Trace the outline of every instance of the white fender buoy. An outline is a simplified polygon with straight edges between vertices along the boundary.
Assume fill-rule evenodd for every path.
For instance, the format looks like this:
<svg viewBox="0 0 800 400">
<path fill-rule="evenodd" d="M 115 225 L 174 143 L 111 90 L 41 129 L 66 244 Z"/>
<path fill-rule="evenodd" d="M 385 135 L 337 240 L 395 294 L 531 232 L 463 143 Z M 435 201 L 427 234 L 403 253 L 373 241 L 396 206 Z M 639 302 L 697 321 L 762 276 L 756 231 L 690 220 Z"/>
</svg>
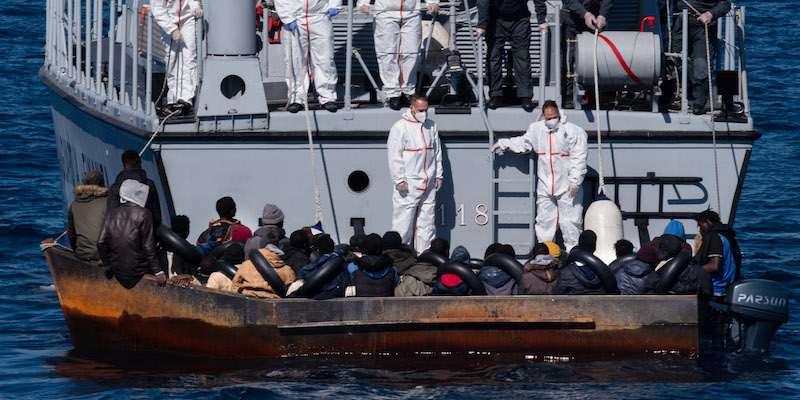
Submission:
<svg viewBox="0 0 800 400">
<path fill-rule="evenodd" d="M 592 230 L 597 236 L 597 245 L 594 255 L 608 265 L 617 258 L 614 245 L 617 241 L 623 238 L 622 223 L 622 217 L 621 212 L 615 203 L 603 195 L 600 195 L 588 208 L 584 217 L 584 230 Z"/>
</svg>

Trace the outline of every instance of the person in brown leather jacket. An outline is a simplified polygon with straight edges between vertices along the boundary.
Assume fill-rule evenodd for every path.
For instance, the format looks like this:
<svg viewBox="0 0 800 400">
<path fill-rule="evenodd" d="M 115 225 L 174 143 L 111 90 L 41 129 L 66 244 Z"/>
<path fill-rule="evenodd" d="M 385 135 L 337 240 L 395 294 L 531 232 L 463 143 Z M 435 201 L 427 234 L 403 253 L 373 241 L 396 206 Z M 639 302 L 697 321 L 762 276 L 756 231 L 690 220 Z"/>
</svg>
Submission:
<svg viewBox="0 0 800 400">
<path fill-rule="evenodd" d="M 124 288 L 133 288 L 145 274 L 151 273 L 156 276 L 159 286 L 164 286 L 167 278 L 163 270 L 156 251 L 153 229 L 153 218 L 151 212 L 144 208 L 148 197 L 149 189 L 148 185 L 129 179 L 122 182 L 119 192 L 120 196 L 120 206 L 107 212 L 97 243 L 99 253 L 106 271 L 106 276 L 110 279 L 113 274 Z"/>
</svg>

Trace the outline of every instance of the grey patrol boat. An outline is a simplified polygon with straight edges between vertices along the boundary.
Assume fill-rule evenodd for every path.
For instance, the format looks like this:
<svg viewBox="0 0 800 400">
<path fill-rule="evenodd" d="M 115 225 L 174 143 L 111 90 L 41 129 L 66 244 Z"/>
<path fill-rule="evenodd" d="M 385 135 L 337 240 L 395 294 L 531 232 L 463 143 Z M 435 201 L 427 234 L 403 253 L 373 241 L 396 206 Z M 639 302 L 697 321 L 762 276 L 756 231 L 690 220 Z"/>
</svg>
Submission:
<svg viewBox="0 0 800 400">
<path fill-rule="evenodd" d="M 391 229 L 391 190 L 386 151 L 387 132 L 402 113 L 388 108 L 380 91 L 374 50 L 372 16 L 354 12 L 346 4 L 333 19 L 340 110 L 331 113 L 312 104 L 310 112 L 293 114 L 285 111 L 284 51 L 281 42 L 289 38 L 276 22 L 277 15 L 267 7 L 259 30 L 253 0 L 203 1 L 205 13 L 198 25 L 198 86 L 193 115 L 163 119 L 158 101 L 163 84 L 165 59 L 160 33 L 144 0 L 47 0 L 46 59 L 39 73 L 50 94 L 64 198 L 64 215 L 85 172 L 100 169 L 109 184 L 122 168 L 120 156 L 125 149 L 143 149 L 143 167 L 158 186 L 165 224 L 180 213 L 194 220 L 190 241 L 206 228 L 204 221 L 215 218 L 214 203 L 221 196 L 232 196 L 237 203 L 237 216 L 246 226 L 255 227 L 264 203 L 274 203 L 284 210 L 288 230 L 315 224 L 320 209 L 323 229 L 337 242 L 346 242 L 355 231 L 382 232 Z M 576 62 L 572 72 L 561 61 L 560 1 L 548 2 L 549 33 L 541 34 L 533 28 L 530 47 L 535 104 L 547 99 L 574 104 L 564 111 L 567 119 L 589 132 L 588 172 L 583 189 L 585 207 L 596 197 L 601 159 L 608 196 L 622 209 L 624 237 L 636 244 L 660 233 L 671 218 L 683 221 L 690 238 L 697 229 L 690 216 L 709 207 L 719 211 L 723 221 L 732 225 L 754 140 L 759 137 L 749 112 L 744 47 L 745 7 L 735 7 L 718 22 L 719 52 L 711 67 L 718 71 L 715 86 L 715 110 L 726 104 L 726 113 L 695 115 L 687 111 L 687 75 L 677 76 L 681 105 L 675 110 L 660 113 L 657 106 L 663 61 L 668 55 L 686 66 L 686 52 L 671 53 L 660 22 L 657 0 L 615 0 L 608 26 L 597 48 L 601 113 L 580 101 L 594 90 L 594 35 L 581 33 L 574 47 Z M 535 154 L 490 156 L 488 149 L 497 137 L 519 135 L 542 116 L 539 108 L 527 113 L 517 105 L 487 110 L 484 104 L 488 89 L 483 78 L 484 41 L 475 38 L 477 11 L 473 3 L 442 3 L 439 16 L 423 20 L 423 87 L 432 97 L 429 117 L 437 123 L 443 146 L 444 185 L 437 195 L 436 234 L 479 254 L 492 242 L 512 243 L 520 256 L 527 253 L 535 242 Z M 563 84 L 574 85 L 574 98 L 562 99 Z"/>
</svg>

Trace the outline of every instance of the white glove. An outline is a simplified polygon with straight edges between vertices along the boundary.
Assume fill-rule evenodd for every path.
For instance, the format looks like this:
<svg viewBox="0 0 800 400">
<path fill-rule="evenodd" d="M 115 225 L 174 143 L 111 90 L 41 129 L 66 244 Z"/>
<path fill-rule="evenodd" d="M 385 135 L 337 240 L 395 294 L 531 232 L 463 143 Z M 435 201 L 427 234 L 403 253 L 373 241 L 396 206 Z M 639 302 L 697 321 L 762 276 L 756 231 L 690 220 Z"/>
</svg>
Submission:
<svg viewBox="0 0 800 400">
<path fill-rule="evenodd" d="M 596 18 L 592 13 L 588 12 L 584 15 L 584 17 L 585 23 L 588 28 L 594 30 L 597 23 Z"/>
<path fill-rule="evenodd" d="M 184 39 L 180 29 L 176 29 L 172 34 L 172 40 L 177 43 L 184 41 Z"/>
<path fill-rule="evenodd" d="M 568 192 L 570 197 L 573 198 L 578 194 L 578 190 L 579 190 L 578 186 L 577 186 L 572 183 L 569 184 Z"/>
<path fill-rule="evenodd" d="M 503 154 L 503 150 L 500 147 L 499 142 L 496 142 L 490 149 L 490 153 L 492 153 L 492 152 L 498 155 L 502 155 Z"/>
<path fill-rule="evenodd" d="M 606 18 L 603 16 L 601 15 L 596 18 L 596 22 L 597 28 L 601 30 L 606 26 L 607 22 Z"/>
<path fill-rule="evenodd" d="M 200 18 L 203 14 L 203 10 L 200 8 L 196 8 L 192 10 L 192 13 L 195 18 Z"/>
</svg>

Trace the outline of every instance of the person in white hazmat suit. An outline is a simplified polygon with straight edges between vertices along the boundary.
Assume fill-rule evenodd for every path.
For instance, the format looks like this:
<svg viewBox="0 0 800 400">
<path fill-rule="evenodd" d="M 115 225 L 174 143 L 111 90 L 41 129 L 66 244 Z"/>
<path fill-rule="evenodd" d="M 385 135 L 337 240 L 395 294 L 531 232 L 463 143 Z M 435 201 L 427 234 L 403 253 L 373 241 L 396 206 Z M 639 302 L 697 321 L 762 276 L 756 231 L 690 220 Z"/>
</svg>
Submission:
<svg viewBox="0 0 800 400">
<path fill-rule="evenodd" d="M 443 176 L 441 146 L 435 122 L 427 119 L 428 102 L 425 94 L 414 94 L 411 99 L 411 106 L 403 113 L 403 118 L 394 124 L 389 134 L 387 145 L 389 168 L 394 188 L 392 196 L 393 206 L 392 229 L 400 234 L 404 243 L 408 243 L 419 254 L 428 249 L 435 235 L 434 211 L 435 205 L 435 192 L 441 187 Z"/>
<path fill-rule="evenodd" d="M 163 32 L 162 40 L 167 53 L 169 64 L 167 68 L 167 113 L 178 111 L 179 114 L 188 114 L 191 110 L 198 82 L 197 73 L 197 57 L 196 18 L 203 16 L 203 11 L 198 0 L 150 0 L 150 7 L 154 20 Z"/>
<path fill-rule="evenodd" d="M 547 100 L 542 107 L 544 120 L 532 123 L 524 135 L 506 139 L 500 139 L 492 146 L 492 151 L 508 150 L 518 153 L 533 151 L 537 153 L 537 191 L 535 231 L 537 242 L 554 241 L 557 228 L 560 228 L 567 252 L 576 246 L 583 226 L 582 216 L 583 212 L 581 187 L 587 170 L 587 133 L 581 128 L 571 123 L 566 122 L 566 117 L 560 113 L 557 104 L 551 100 Z"/>
<path fill-rule="evenodd" d="M 335 112 L 338 108 L 336 104 L 337 97 L 336 86 L 338 78 L 334 58 L 334 39 L 332 17 L 338 14 L 338 10 L 342 3 L 341 0 L 274 0 L 275 8 L 284 28 L 281 37 L 285 52 L 286 66 L 285 78 L 288 89 L 288 103 L 287 110 L 293 113 L 298 112 L 306 102 L 310 81 L 313 79 L 320 106 L 331 112 Z"/>
<path fill-rule="evenodd" d="M 418 62 L 422 38 L 420 8 L 420 0 L 375 0 L 374 6 L 370 6 L 370 0 L 358 0 L 357 4 L 361 12 L 367 14 L 374 13 L 374 46 L 378 62 L 380 78 L 383 84 L 382 89 L 389 100 L 389 106 L 396 111 L 401 108 L 401 95 L 410 96 L 416 91 Z M 433 14 L 438 12 L 439 0 L 427 0 L 427 13 Z"/>
</svg>

